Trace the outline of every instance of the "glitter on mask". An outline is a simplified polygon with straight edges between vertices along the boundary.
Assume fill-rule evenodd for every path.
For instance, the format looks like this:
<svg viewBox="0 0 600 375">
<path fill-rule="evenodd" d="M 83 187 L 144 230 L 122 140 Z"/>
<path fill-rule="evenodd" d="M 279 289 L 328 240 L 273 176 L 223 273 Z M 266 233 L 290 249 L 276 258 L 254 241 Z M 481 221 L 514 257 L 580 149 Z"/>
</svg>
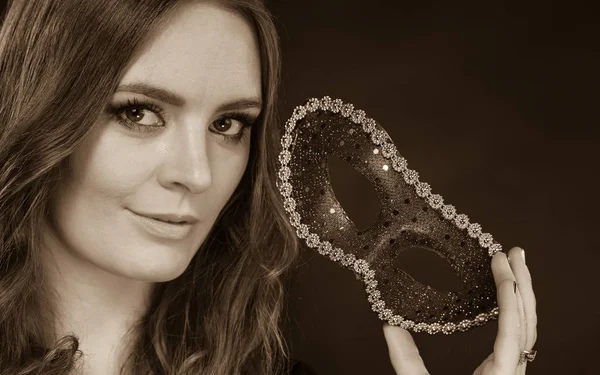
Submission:
<svg viewBox="0 0 600 375">
<path fill-rule="evenodd" d="M 502 250 L 502 246 L 465 214 L 460 214 L 426 183 L 421 181 L 417 171 L 410 169 L 383 128 L 363 111 L 338 99 L 325 98 L 311 98 L 305 105 L 297 107 L 288 121 L 281 142 L 283 148 L 279 156 L 278 188 L 284 200 L 284 207 L 298 237 L 304 240 L 309 247 L 355 273 L 356 277 L 363 282 L 371 308 L 381 320 L 414 332 L 450 334 L 486 324 L 498 316 L 495 285 L 491 269 L 490 257 Z M 377 222 L 367 230 L 358 231 L 334 195 L 326 162 L 331 154 L 341 158 L 370 181 L 380 197 L 382 210 Z M 440 291 L 417 281 L 404 271 L 394 255 L 413 247 L 428 248 L 447 262 L 462 282 L 463 289 L 458 291 Z"/>
</svg>

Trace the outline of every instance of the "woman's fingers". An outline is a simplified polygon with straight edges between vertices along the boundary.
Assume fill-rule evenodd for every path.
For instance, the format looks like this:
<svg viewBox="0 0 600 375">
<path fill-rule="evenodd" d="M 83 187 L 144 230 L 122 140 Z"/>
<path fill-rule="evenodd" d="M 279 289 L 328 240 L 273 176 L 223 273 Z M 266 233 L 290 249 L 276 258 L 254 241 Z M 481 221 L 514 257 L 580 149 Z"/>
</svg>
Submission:
<svg viewBox="0 0 600 375">
<path fill-rule="evenodd" d="M 498 326 L 498 331 L 494 346 L 494 367 L 503 373 L 510 374 L 514 374 L 518 363 L 520 352 L 521 320 L 516 292 L 516 283 L 515 278 L 508 262 L 507 256 L 503 252 L 499 252 L 492 258 L 492 270 L 496 284 L 498 305 L 499 309 Z"/>
<path fill-rule="evenodd" d="M 388 347 L 390 359 L 393 367 L 397 375 L 430 375 L 427 370 L 419 353 L 418 349 L 412 337 L 408 331 L 402 328 L 384 323 L 383 328 L 384 334 Z"/>
<path fill-rule="evenodd" d="M 521 351 L 525 349 L 527 337 L 527 325 L 526 318 L 523 305 L 523 301 L 521 296 L 520 287 L 518 280 L 517 281 L 517 290 L 516 288 L 517 303 L 519 311 L 520 332 L 519 349 Z M 526 370 L 526 364 L 522 364 L 518 366 L 517 375 L 524 375 Z M 510 254 L 509 257 L 509 265 L 510 263 Z"/>
<path fill-rule="evenodd" d="M 519 248 L 514 248 L 509 251 L 510 264 L 517 282 L 519 292 L 522 298 L 526 324 L 526 341 L 523 347 L 526 351 L 532 349 L 537 339 L 537 323 L 536 300 L 535 295 L 533 291 L 531 275 L 525 262 L 524 251 Z"/>
<path fill-rule="evenodd" d="M 492 270 L 497 290 L 497 298 L 499 310 L 498 325 L 498 331 L 493 352 L 476 371 L 476 375 L 490 373 L 525 374 L 525 365 L 517 366 L 522 350 L 531 350 L 537 339 L 537 325 L 536 302 L 532 287 L 531 277 L 520 248 L 514 248 L 509 251 L 510 263 L 506 254 L 502 252 L 497 253 L 492 260 Z M 429 374 L 425 366 L 412 337 L 409 332 L 399 327 L 384 324 L 383 329 L 393 367 L 398 375 L 422 375 Z"/>
<path fill-rule="evenodd" d="M 473 375 L 485 375 L 488 368 L 493 368 L 494 355 L 493 351 L 481 364 L 474 372 Z"/>
</svg>

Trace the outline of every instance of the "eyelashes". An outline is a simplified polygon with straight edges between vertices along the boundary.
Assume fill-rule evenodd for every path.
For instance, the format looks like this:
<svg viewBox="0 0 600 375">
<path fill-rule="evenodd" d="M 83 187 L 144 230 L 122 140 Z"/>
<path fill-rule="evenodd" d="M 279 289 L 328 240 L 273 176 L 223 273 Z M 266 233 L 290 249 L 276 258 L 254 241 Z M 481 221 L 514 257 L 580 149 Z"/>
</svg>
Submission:
<svg viewBox="0 0 600 375">
<path fill-rule="evenodd" d="M 141 101 L 136 98 L 126 100 L 126 104 L 116 105 L 111 107 L 111 112 L 116 118 L 120 124 L 130 129 L 141 132 L 151 132 L 159 128 L 164 127 L 164 112 L 162 108 L 151 102 Z M 148 113 L 153 115 L 159 119 L 158 123 L 150 124 L 141 124 L 135 121 L 140 121 L 144 119 Z M 141 118 L 136 120 L 128 118 L 129 114 L 136 116 L 141 116 Z"/>
<path fill-rule="evenodd" d="M 130 98 L 123 104 L 110 105 L 109 111 L 121 125 L 133 131 L 141 133 L 148 133 L 153 132 L 165 127 L 165 112 L 162 107 L 148 100 L 142 100 L 135 98 Z M 226 142 L 235 144 L 240 143 L 248 137 L 250 128 L 256 123 L 257 118 L 249 113 L 240 111 L 235 111 L 226 113 L 209 125 L 209 131 L 222 140 Z M 236 125 L 239 131 L 235 133 L 226 133 Z"/>
</svg>

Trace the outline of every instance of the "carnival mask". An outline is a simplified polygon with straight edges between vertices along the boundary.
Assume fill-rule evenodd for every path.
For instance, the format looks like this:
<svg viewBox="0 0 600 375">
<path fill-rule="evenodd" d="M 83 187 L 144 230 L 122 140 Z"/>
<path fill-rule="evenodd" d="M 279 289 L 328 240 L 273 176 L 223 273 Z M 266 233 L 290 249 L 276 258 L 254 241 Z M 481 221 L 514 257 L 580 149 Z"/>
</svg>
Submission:
<svg viewBox="0 0 600 375">
<path fill-rule="evenodd" d="M 284 206 L 291 224 L 296 228 L 298 237 L 306 242 L 307 246 L 354 272 L 363 283 L 371 306 L 381 320 L 414 332 L 441 333 L 449 334 L 482 325 L 498 316 L 495 284 L 491 270 L 490 257 L 503 249 L 489 233 L 483 233 L 480 224 L 470 222 L 466 215 L 457 213 L 455 207 L 445 203 L 440 195 L 432 193 L 430 185 L 419 180 L 419 173 L 407 167 L 407 162 L 398 152 L 390 137 L 380 125 L 352 105 L 326 97 L 319 99 L 312 98 L 302 106 L 297 107 L 287 123 L 281 141 L 283 148 L 279 156 L 280 166 L 277 185 L 284 199 Z M 330 182 L 328 156 L 335 156 L 343 160 L 360 173 L 373 185 L 381 202 L 381 212 L 375 224 L 360 232 L 344 210 L 335 195 Z M 462 283 L 462 290 L 441 291 L 419 282 L 409 275 L 396 256 L 408 248 L 422 248 L 432 251 L 448 263 Z"/>
</svg>

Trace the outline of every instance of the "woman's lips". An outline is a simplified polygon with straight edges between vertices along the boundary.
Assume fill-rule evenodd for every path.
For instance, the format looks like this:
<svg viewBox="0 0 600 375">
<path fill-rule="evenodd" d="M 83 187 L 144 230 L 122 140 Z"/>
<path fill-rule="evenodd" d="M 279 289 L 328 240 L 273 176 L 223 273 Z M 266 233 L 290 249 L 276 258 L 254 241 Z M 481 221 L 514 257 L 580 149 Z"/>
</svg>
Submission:
<svg viewBox="0 0 600 375">
<path fill-rule="evenodd" d="M 133 217 L 139 229 L 146 233 L 158 238 L 176 240 L 182 240 L 191 236 L 195 227 L 195 223 L 186 222 L 180 223 L 168 222 L 163 220 L 145 216 L 129 211 Z"/>
</svg>

